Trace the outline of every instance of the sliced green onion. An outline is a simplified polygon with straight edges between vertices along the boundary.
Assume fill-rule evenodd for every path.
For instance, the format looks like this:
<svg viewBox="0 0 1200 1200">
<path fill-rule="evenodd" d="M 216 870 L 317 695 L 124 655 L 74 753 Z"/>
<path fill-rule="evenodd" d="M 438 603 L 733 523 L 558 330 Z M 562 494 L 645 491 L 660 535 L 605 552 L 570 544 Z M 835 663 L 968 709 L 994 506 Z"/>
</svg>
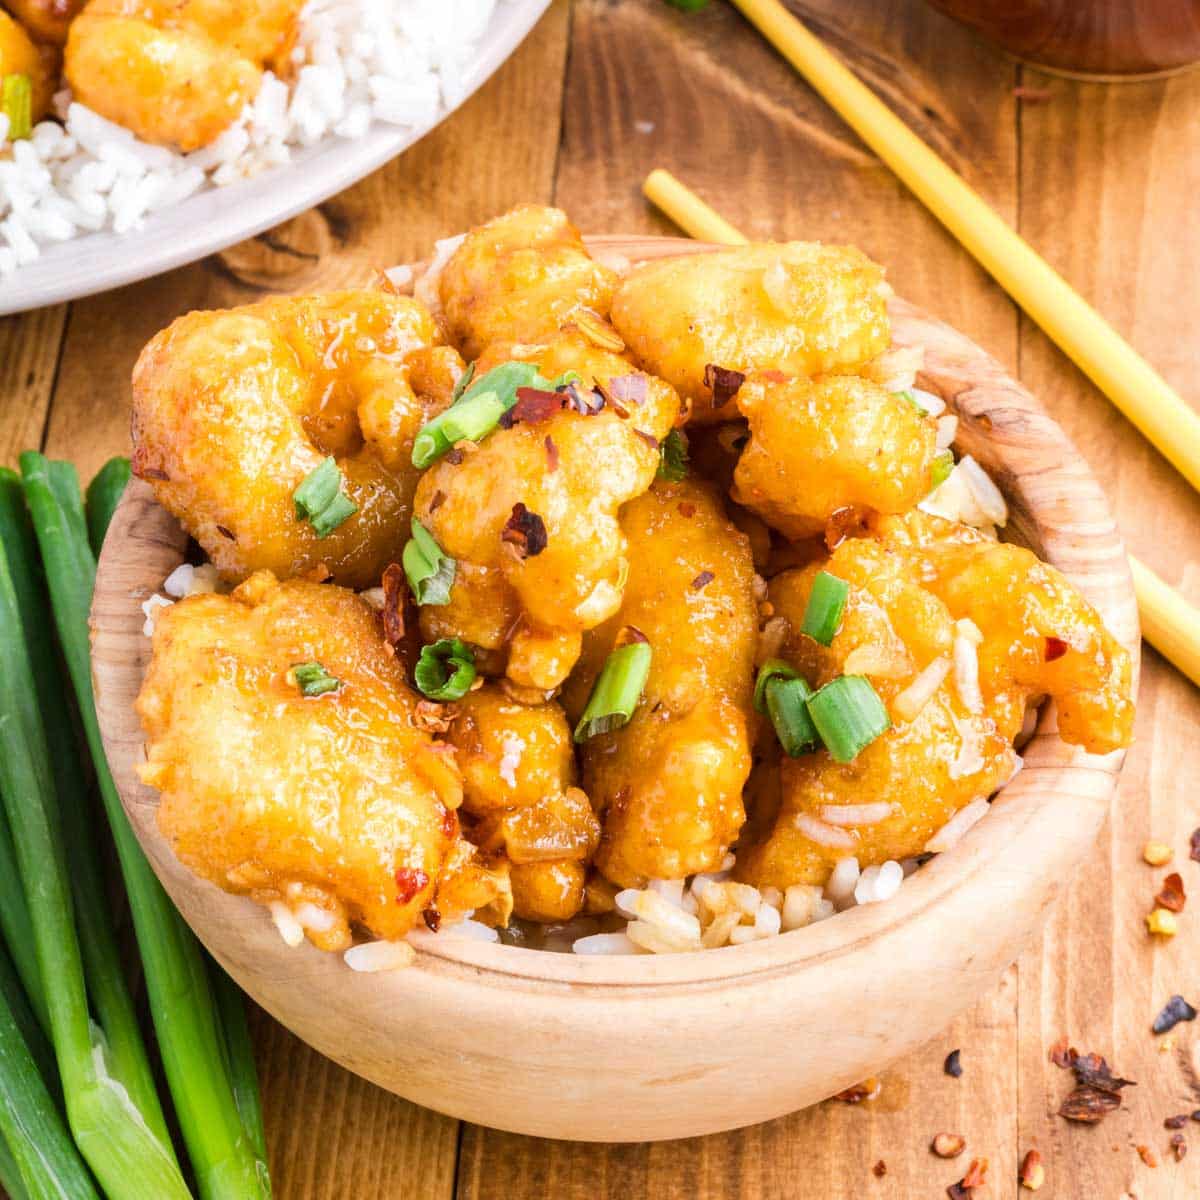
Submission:
<svg viewBox="0 0 1200 1200">
<path fill-rule="evenodd" d="M 412 537 L 405 547 L 402 556 L 402 562 L 410 587 L 418 605 L 442 606 L 449 603 L 451 590 L 455 576 L 456 560 L 446 555 L 433 537 L 421 522 L 415 519 L 412 522 Z"/>
<path fill-rule="evenodd" d="M 467 694 L 476 677 L 474 658 L 469 648 L 458 638 L 448 638 L 423 646 L 414 670 L 414 676 L 417 687 L 428 698 L 439 701 L 457 701 Z"/>
<path fill-rule="evenodd" d="M 451 396 L 451 404 L 456 403 L 470 385 L 474 376 L 476 368 L 476 364 L 473 360 L 465 369 L 454 386 Z"/>
<path fill-rule="evenodd" d="M 302 695 L 306 697 L 314 697 L 336 691 L 341 685 L 341 681 L 327 672 L 321 663 L 314 661 L 304 663 L 292 664 L 291 673 Z"/>
<path fill-rule="evenodd" d="M 787 755 L 794 758 L 818 748 L 819 740 L 817 731 L 806 705 L 813 693 L 806 680 L 798 676 L 790 678 L 775 675 L 768 679 L 764 689 L 766 709 L 781 745 Z"/>
<path fill-rule="evenodd" d="M 651 646 L 646 642 L 631 642 L 610 653 L 593 687 L 588 703 L 574 732 L 574 742 L 581 743 L 595 736 L 623 727 L 631 718 L 644 689 L 651 661 Z"/>
<path fill-rule="evenodd" d="M 826 684 L 808 702 L 808 710 L 818 734 L 834 759 L 843 763 L 852 761 L 862 750 L 890 728 L 891 722 L 886 707 L 867 678 L 859 675 L 843 675 Z"/>
<path fill-rule="evenodd" d="M 949 476 L 955 465 L 953 452 L 948 449 L 938 453 L 933 460 L 931 476 L 931 492 L 939 487 Z"/>
<path fill-rule="evenodd" d="M 86 514 L 89 540 L 94 556 L 99 557 L 104 535 L 131 477 L 130 459 L 123 457 L 114 457 L 102 466 L 89 485 L 86 494 Z"/>
<path fill-rule="evenodd" d="M 511 360 L 494 368 L 456 396 L 449 407 L 422 427 L 413 443 L 412 464 L 419 469 L 425 469 L 445 454 L 460 440 L 480 441 L 496 428 L 502 416 L 516 404 L 518 389 L 527 387 L 552 391 L 578 376 L 576 372 L 568 372 L 558 380 L 550 381 L 541 376 L 536 364 Z"/>
<path fill-rule="evenodd" d="M 902 389 L 891 393 L 906 400 L 914 410 L 922 416 L 926 415 L 926 410 L 917 400 L 912 391 L 908 389 Z"/>
<path fill-rule="evenodd" d="M 358 511 L 358 506 L 346 496 L 342 489 L 344 480 L 333 456 L 327 458 L 304 479 L 293 494 L 297 520 L 308 519 L 318 539 L 324 539 L 347 519 Z"/>
<path fill-rule="evenodd" d="M 825 571 L 819 571 L 815 578 L 801 626 L 801 631 L 822 645 L 829 647 L 839 628 L 849 592 L 849 584 L 844 580 Z"/>
<path fill-rule="evenodd" d="M 668 0 L 668 3 L 684 12 L 697 12 L 703 10 L 708 4 L 709 0 Z"/>
<path fill-rule="evenodd" d="M 765 694 L 767 684 L 774 678 L 791 679 L 800 678 L 799 673 L 786 662 L 780 659 L 768 659 L 760 668 L 756 679 L 753 697 L 754 709 L 761 714 L 767 713 Z"/>
<path fill-rule="evenodd" d="M 688 474 L 689 447 L 686 435 L 680 430 L 672 429 L 660 445 L 660 460 L 657 471 L 657 478 L 670 482 L 681 482 Z"/>
<path fill-rule="evenodd" d="M 0 81 L 0 111 L 9 118 L 8 139 L 12 141 L 29 138 L 32 132 L 32 82 L 29 74 L 6 74 Z"/>
</svg>

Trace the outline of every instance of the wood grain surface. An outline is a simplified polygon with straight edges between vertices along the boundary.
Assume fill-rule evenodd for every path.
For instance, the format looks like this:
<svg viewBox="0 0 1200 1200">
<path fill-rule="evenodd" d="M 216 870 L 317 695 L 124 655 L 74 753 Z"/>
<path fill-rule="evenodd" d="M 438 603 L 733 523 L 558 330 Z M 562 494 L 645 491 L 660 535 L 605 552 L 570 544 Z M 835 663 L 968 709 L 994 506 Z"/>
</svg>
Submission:
<svg viewBox="0 0 1200 1200">
<path fill-rule="evenodd" d="M 587 230 L 674 231 L 641 203 L 637 186 L 652 164 L 670 168 L 750 235 L 853 241 L 887 264 L 897 290 L 975 337 L 1045 401 L 1105 482 L 1130 547 L 1196 602 L 1200 602 L 1200 499 L 1064 359 L 742 20 L 718 0 L 701 14 L 684 14 L 656 0 L 559 0 L 520 51 L 458 115 L 403 158 L 320 210 L 216 259 L 72 307 L 0 320 L 0 457 L 37 443 L 90 471 L 127 445 L 128 372 L 139 346 L 187 307 L 248 301 L 262 292 L 344 284 L 372 266 L 421 255 L 430 242 L 521 199 L 556 200 Z M 431 1115 L 345 1075 L 261 1016 L 255 1019 L 277 1196 L 287 1199 L 441 1197 L 822 1200 L 940 1196 L 975 1153 L 991 1160 L 986 1196 L 1016 1197 L 1019 1158 L 1033 1145 L 1045 1155 L 1048 1198 L 1178 1200 L 1200 1195 L 1200 1124 L 1182 1130 L 1194 1152 L 1176 1164 L 1162 1119 L 1200 1107 L 1200 1053 L 1194 1024 L 1177 1027 L 1172 1043 L 1150 1036 L 1149 1021 L 1172 993 L 1200 997 L 1195 911 L 1186 911 L 1174 941 L 1150 941 L 1141 922 L 1163 877 L 1138 857 L 1147 837 L 1170 842 L 1188 890 L 1200 893 L 1200 866 L 1187 860 L 1187 837 L 1200 823 L 1200 694 L 1150 651 L 1145 655 L 1137 738 L 1108 830 L 1039 942 L 969 1016 L 885 1076 L 879 1101 L 854 1107 L 833 1102 L 741 1133 L 650 1146 L 577 1146 L 505 1135 Z M 1021 68 L 916 0 L 807 0 L 792 4 L 903 117 L 928 139 L 1194 403 L 1199 400 L 1200 227 L 1194 202 L 1200 191 L 1200 73 L 1120 86 L 1075 83 Z M 1138 1081 L 1121 1111 L 1096 1128 L 1069 1125 L 1054 1114 L 1069 1085 L 1046 1051 L 1064 1033 Z M 962 1132 L 969 1147 L 954 1163 L 932 1157 L 927 1144 L 938 1130 Z M 942 1058 L 961 1046 L 963 1077 L 944 1076 Z M 1143 1163 L 1136 1145 L 1146 1145 L 1159 1165 Z"/>
</svg>

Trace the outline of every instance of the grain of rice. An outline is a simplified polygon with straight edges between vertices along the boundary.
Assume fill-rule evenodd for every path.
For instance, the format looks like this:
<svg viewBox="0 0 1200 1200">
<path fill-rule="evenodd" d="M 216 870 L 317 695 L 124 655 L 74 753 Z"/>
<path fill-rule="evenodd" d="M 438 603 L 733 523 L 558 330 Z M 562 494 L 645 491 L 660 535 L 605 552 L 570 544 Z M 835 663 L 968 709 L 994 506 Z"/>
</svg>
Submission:
<svg viewBox="0 0 1200 1200">
<path fill-rule="evenodd" d="M 294 914 L 297 921 L 304 929 L 319 933 L 327 932 L 333 928 L 337 919 L 333 913 L 308 901 L 304 901 L 295 907 Z"/>
<path fill-rule="evenodd" d="M 144 637 L 152 637 L 155 629 L 158 614 L 162 609 L 172 606 L 173 601 L 155 593 L 142 603 L 141 608 L 145 618 L 142 630 Z"/>
<path fill-rule="evenodd" d="M 305 939 L 304 930 L 289 906 L 281 901 L 271 901 L 268 905 L 270 916 L 285 944 L 292 948 L 298 947 Z"/>
<path fill-rule="evenodd" d="M 966 709 L 973 714 L 978 715 L 983 713 L 983 699 L 979 681 L 979 667 L 977 649 L 978 643 L 959 624 L 953 644 L 953 656 L 955 687 L 959 697 Z"/>
<path fill-rule="evenodd" d="M 785 893 L 781 915 L 781 927 L 784 932 L 804 927 L 814 921 L 818 903 L 823 899 L 820 888 L 812 885 L 797 884 L 788 887 Z"/>
<path fill-rule="evenodd" d="M 978 798 L 961 809 L 928 840 L 924 848 L 926 853 L 942 853 L 950 849 L 984 816 L 988 813 L 990 806 L 987 798 Z"/>
<path fill-rule="evenodd" d="M 960 748 L 955 758 L 948 767 L 948 774 L 950 779 L 959 779 L 976 773 L 984 767 L 985 761 L 981 746 L 982 734 L 971 719 L 962 720 L 953 716 L 953 722 L 960 737 Z"/>
<path fill-rule="evenodd" d="M 893 699 L 891 707 L 894 715 L 902 720 L 911 722 L 916 719 L 941 686 L 951 668 L 951 659 L 941 655 L 923 668 L 906 688 Z"/>
<path fill-rule="evenodd" d="M 853 897 L 854 889 L 860 875 L 860 867 L 856 857 L 848 857 L 839 860 L 835 865 L 828 881 L 825 886 L 825 895 L 839 908 L 849 904 Z"/>
<path fill-rule="evenodd" d="M 831 825 L 840 826 L 857 826 L 877 824 L 890 816 L 894 807 L 892 803 L 884 801 L 862 804 L 826 805 L 821 808 L 821 820 Z"/>
<path fill-rule="evenodd" d="M 415 959 L 416 953 L 412 945 L 404 941 L 375 940 L 361 943 L 351 947 L 344 952 L 343 959 L 347 966 L 356 972 L 373 973 L 395 970 L 409 966 Z"/>
<path fill-rule="evenodd" d="M 634 920 L 626 927 L 626 934 L 636 945 L 656 953 L 678 953 L 702 948 L 698 924 L 695 938 L 681 938 L 670 930 L 643 920 Z"/>
<path fill-rule="evenodd" d="M 376 611 L 382 611 L 385 605 L 386 601 L 384 590 L 382 587 L 373 587 L 360 592 L 359 595 L 370 607 Z"/>
<path fill-rule="evenodd" d="M 781 930 L 781 915 L 778 909 L 764 902 L 759 907 L 754 919 L 754 927 L 761 937 L 766 937 L 777 935 Z"/>
<path fill-rule="evenodd" d="M 799 832 L 818 844 L 835 849 L 852 849 L 856 844 L 854 837 L 843 830 L 822 821 L 807 814 L 800 813 L 793 816 L 792 823 Z"/>
<path fill-rule="evenodd" d="M 571 947 L 573 953 L 581 955 L 626 955 L 643 953 L 642 949 L 626 934 L 622 932 L 600 933 L 576 939 Z"/>
<path fill-rule="evenodd" d="M 730 945 L 742 945 L 759 940 L 764 936 L 754 926 L 746 925 L 738 925 L 730 931 L 728 940 Z"/>
<path fill-rule="evenodd" d="M 741 913 L 735 909 L 717 915 L 703 932 L 701 940 L 703 949 L 716 948 L 727 944 L 730 935 L 735 928 L 739 927 L 741 920 Z"/>
<path fill-rule="evenodd" d="M 438 936 L 442 936 L 487 942 L 499 942 L 500 936 L 496 929 L 468 918 L 449 924 L 443 924 Z"/>
<path fill-rule="evenodd" d="M 951 414 L 947 414 L 937 419 L 937 428 L 935 444 L 937 450 L 942 451 L 949 449 L 953 444 L 957 435 L 958 423 L 958 416 Z"/>
</svg>

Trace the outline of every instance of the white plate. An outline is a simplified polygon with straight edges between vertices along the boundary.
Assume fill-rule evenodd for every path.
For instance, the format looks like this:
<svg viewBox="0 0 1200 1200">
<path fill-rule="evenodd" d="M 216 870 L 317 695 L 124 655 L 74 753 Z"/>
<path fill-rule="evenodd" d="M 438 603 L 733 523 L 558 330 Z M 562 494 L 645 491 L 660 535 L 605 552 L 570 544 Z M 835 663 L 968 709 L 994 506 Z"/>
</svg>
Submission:
<svg viewBox="0 0 1200 1200">
<path fill-rule="evenodd" d="M 0 280 L 0 316 L 81 297 L 144 279 L 206 256 L 270 228 L 344 190 L 412 145 L 454 110 L 442 110 L 437 120 L 422 129 L 399 129 L 376 124 L 364 138 L 352 141 L 332 138 L 294 155 L 289 165 L 222 188 L 207 189 L 169 210 L 149 217 L 141 228 L 121 235 L 106 231 L 43 247 L 40 258 Z M 513 52 L 549 5 L 549 0 L 502 0 L 496 9 L 472 65 L 464 73 L 464 100 L 482 85 Z"/>
</svg>

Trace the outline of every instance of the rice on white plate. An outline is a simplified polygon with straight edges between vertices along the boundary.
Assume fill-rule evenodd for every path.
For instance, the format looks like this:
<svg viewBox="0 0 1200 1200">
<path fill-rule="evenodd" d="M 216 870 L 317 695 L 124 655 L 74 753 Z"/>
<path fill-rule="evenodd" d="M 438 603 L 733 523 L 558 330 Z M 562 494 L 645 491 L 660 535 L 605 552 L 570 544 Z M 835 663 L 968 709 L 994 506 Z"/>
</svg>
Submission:
<svg viewBox="0 0 1200 1200">
<path fill-rule="evenodd" d="M 501 0 L 310 0 L 301 14 L 293 80 L 285 83 L 268 72 L 257 96 L 234 125 L 209 146 L 187 155 L 143 142 L 60 91 L 53 106 L 60 119 L 39 121 L 30 138 L 8 142 L 8 118 L 0 113 L 0 278 L 37 259 L 43 246 L 108 228 L 119 234 L 138 229 L 147 216 L 170 208 L 201 189 L 222 186 L 289 162 L 293 152 L 328 138 L 361 138 L 376 122 L 413 130 L 427 127 L 463 99 L 465 73 Z"/>
</svg>

